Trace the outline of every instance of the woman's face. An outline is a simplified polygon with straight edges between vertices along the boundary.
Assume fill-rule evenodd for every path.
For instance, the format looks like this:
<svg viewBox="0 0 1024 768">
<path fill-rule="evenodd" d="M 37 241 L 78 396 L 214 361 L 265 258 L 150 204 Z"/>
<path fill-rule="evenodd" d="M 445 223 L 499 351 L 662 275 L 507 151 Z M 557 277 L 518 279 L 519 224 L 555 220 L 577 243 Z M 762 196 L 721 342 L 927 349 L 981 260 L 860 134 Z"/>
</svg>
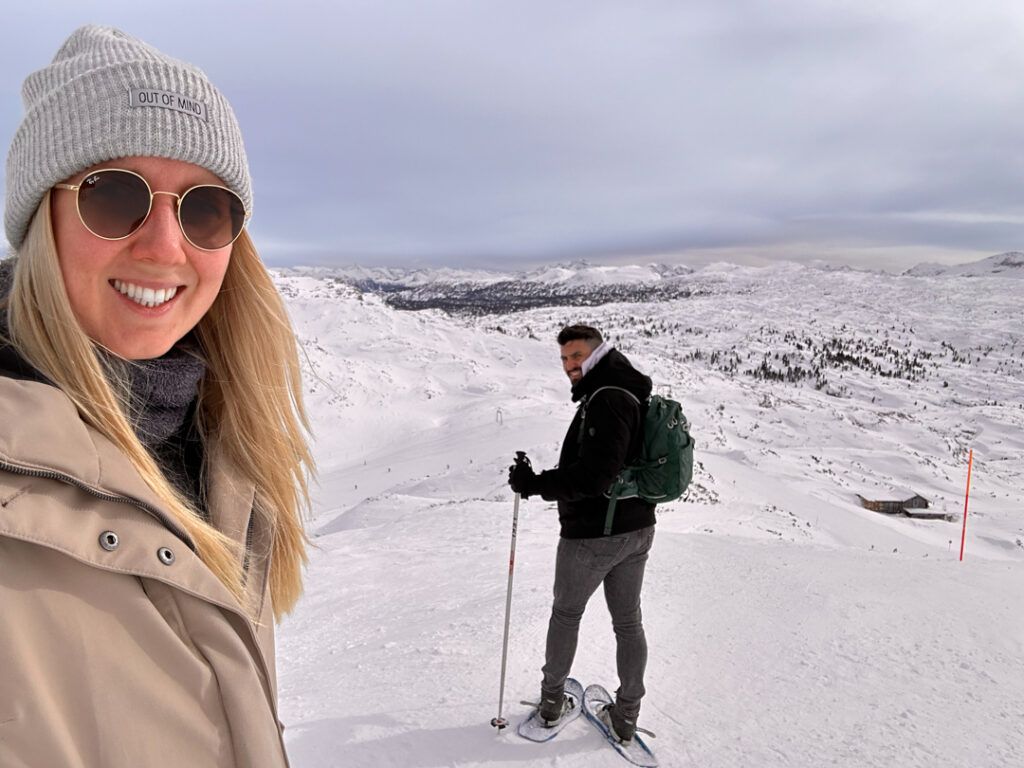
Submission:
<svg viewBox="0 0 1024 768">
<path fill-rule="evenodd" d="M 108 241 L 89 233 L 78 217 L 75 192 L 56 188 L 52 193 L 53 226 L 59 262 L 71 308 L 86 334 L 93 340 L 126 359 L 149 359 L 161 356 L 196 325 L 211 306 L 219 292 L 229 262 L 231 245 L 216 251 L 203 251 L 191 245 L 181 231 L 177 217 L 177 197 L 154 194 L 152 209 L 144 225 L 125 239 Z M 222 184 L 218 177 L 207 169 L 181 161 L 149 157 L 130 157 L 99 164 L 68 179 L 67 183 L 79 185 L 89 172 L 105 168 L 122 168 L 143 175 L 153 191 L 181 193 L 198 184 Z"/>
</svg>

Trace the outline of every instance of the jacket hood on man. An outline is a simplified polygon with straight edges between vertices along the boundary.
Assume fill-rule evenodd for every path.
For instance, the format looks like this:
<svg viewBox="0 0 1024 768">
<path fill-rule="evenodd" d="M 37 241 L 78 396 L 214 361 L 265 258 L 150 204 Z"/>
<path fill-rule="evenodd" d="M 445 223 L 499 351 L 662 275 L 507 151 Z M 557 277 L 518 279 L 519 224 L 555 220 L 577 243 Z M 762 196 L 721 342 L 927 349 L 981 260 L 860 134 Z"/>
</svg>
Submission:
<svg viewBox="0 0 1024 768">
<path fill-rule="evenodd" d="M 572 388 L 572 401 L 577 402 L 604 386 L 615 386 L 630 390 L 642 403 L 650 396 L 652 389 L 652 382 L 650 378 L 634 368 L 627 358 L 615 348 L 611 348 Z"/>
</svg>

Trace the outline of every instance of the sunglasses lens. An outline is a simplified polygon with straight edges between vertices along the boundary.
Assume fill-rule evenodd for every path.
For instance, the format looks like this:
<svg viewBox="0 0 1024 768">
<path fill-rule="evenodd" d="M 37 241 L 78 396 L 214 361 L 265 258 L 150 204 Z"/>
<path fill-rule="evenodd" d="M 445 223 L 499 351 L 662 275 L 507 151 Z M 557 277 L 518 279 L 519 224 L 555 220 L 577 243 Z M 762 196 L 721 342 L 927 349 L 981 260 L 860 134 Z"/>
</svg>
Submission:
<svg viewBox="0 0 1024 768">
<path fill-rule="evenodd" d="M 140 227 L 149 213 L 151 197 L 149 188 L 141 177 L 118 170 L 102 170 L 90 174 L 82 183 L 78 192 L 78 209 L 83 222 L 90 231 L 103 238 L 117 239 L 126 237 Z"/>
<path fill-rule="evenodd" d="M 188 191 L 181 200 L 179 214 L 182 230 L 192 244 L 204 250 L 217 250 L 231 244 L 239 236 L 245 221 L 245 212 L 243 203 L 236 194 L 225 188 L 213 186 L 199 186 Z"/>
</svg>

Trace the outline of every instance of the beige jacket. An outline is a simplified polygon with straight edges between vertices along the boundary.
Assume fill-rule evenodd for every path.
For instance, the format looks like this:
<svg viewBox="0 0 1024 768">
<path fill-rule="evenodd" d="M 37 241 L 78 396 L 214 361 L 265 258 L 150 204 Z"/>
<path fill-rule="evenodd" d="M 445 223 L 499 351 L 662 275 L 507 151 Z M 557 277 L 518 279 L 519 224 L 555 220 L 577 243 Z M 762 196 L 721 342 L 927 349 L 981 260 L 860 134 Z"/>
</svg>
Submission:
<svg viewBox="0 0 1024 768">
<path fill-rule="evenodd" d="M 262 610 L 255 625 L 162 514 L 161 505 L 121 453 L 109 441 L 81 421 L 69 400 L 58 390 L 45 384 L 0 377 L 0 767 L 131 768 L 166 765 L 273 767 L 288 765 L 277 717 L 272 615 L 265 568 L 271 535 L 257 525 L 251 533 L 247 584 Z M 255 489 L 232 472 L 214 450 L 208 490 L 211 519 L 220 530 L 245 542 Z"/>
</svg>

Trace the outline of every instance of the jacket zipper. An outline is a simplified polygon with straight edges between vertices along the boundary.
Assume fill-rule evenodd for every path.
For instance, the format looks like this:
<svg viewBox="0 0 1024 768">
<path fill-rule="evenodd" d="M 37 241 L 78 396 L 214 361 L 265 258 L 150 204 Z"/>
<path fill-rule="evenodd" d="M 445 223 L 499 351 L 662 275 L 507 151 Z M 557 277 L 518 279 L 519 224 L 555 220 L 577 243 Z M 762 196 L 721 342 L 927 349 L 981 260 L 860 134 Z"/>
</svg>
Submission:
<svg viewBox="0 0 1024 768">
<path fill-rule="evenodd" d="M 0 461 L 0 470 L 8 471 L 15 474 L 59 481 L 84 491 L 96 498 L 105 501 L 120 503 L 126 503 L 137 507 L 152 516 L 171 532 L 186 544 L 193 553 L 197 553 L 195 545 L 187 533 L 173 520 L 160 510 L 140 500 L 130 497 L 103 493 L 69 475 L 64 474 L 49 470 L 36 470 Z"/>
</svg>

